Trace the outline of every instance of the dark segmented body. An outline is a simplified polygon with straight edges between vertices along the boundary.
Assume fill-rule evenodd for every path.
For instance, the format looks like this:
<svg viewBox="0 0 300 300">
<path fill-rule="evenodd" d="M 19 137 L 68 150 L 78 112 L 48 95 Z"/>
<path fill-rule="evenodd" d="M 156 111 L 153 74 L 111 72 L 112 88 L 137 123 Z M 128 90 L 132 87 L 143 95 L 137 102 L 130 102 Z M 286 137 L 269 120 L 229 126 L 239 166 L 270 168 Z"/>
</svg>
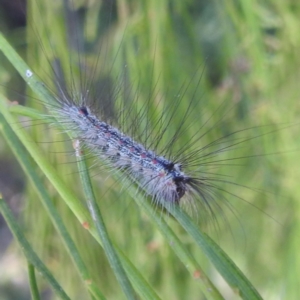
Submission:
<svg viewBox="0 0 300 300">
<path fill-rule="evenodd" d="M 60 117 L 64 119 L 68 116 L 68 122 L 72 121 L 72 126 L 80 137 L 85 136 L 83 141 L 86 147 L 90 149 L 103 160 L 111 165 L 127 174 L 148 194 L 157 202 L 166 201 L 170 203 L 178 203 L 188 189 L 187 185 L 190 179 L 181 169 L 181 166 L 154 153 L 124 134 L 114 127 L 102 121 L 95 115 L 90 112 L 86 106 L 78 106 L 69 103 L 63 105 L 63 108 L 58 110 Z"/>
</svg>

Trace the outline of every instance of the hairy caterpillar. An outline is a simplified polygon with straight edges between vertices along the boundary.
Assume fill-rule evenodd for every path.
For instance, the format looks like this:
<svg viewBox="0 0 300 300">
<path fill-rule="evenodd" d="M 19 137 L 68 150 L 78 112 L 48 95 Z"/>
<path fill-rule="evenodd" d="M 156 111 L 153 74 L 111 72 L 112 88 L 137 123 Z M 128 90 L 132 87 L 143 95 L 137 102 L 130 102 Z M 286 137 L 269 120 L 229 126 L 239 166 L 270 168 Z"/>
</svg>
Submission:
<svg viewBox="0 0 300 300">
<path fill-rule="evenodd" d="M 247 147 L 251 142 L 251 138 L 263 136 L 262 127 L 257 132 L 253 125 L 240 125 L 237 116 L 242 119 L 245 113 L 243 101 L 237 101 L 237 105 L 232 105 L 237 110 L 225 109 L 219 102 L 215 105 L 204 100 L 206 95 L 192 95 L 202 89 L 196 79 L 196 89 L 189 86 L 192 76 L 188 78 L 187 86 L 173 88 L 170 102 L 164 103 L 165 99 L 159 95 L 159 90 L 155 89 L 156 79 L 149 83 L 149 94 L 142 88 L 135 88 L 127 87 L 123 90 L 116 85 L 113 89 L 117 99 L 125 94 L 126 101 L 133 96 L 136 100 L 119 106 L 120 110 L 111 109 L 110 102 L 103 105 L 102 110 L 110 113 L 102 118 L 120 131 L 94 120 L 93 110 L 97 110 L 97 103 L 92 103 L 91 98 L 96 100 L 104 96 L 102 91 L 96 98 L 86 77 L 90 69 L 83 66 L 79 89 L 72 85 L 72 81 L 67 83 L 68 95 L 62 84 L 58 84 L 59 96 L 57 106 L 50 106 L 50 110 L 56 111 L 56 115 L 60 116 L 60 121 L 74 131 L 78 138 L 87 144 L 92 145 L 91 155 L 93 164 L 96 160 L 94 149 L 100 146 L 102 161 L 104 152 L 110 151 L 105 145 L 115 149 L 117 143 L 123 144 L 123 148 L 118 149 L 119 153 L 122 149 L 127 153 L 121 160 L 116 158 L 118 152 L 107 154 L 102 162 L 106 167 L 123 169 L 124 174 L 132 175 L 132 180 L 140 185 L 139 190 L 153 197 L 156 202 L 167 200 L 172 203 L 180 202 L 181 195 L 189 196 L 186 190 L 190 191 L 191 175 L 181 175 L 180 182 L 186 180 L 185 185 L 177 190 L 178 186 L 174 182 L 176 177 L 166 180 L 161 180 L 168 174 L 173 171 L 182 172 L 179 166 L 183 164 L 182 171 L 186 165 L 198 180 L 196 196 L 199 198 L 188 197 L 188 202 L 194 201 L 200 208 L 200 214 L 202 218 L 202 205 L 208 207 L 203 214 L 210 213 L 213 218 L 222 208 L 223 202 L 228 203 L 236 194 L 236 190 L 231 194 L 231 187 L 223 188 L 222 184 L 231 182 L 242 185 L 234 180 L 228 179 L 233 168 L 234 161 L 247 161 L 246 157 L 252 155 L 256 157 L 249 149 L 250 153 L 237 155 L 239 148 Z M 106 128 L 106 138 L 99 139 L 94 131 L 89 131 L 91 127 L 99 125 Z M 70 54 L 71 60 L 75 59 L 76 65 L 74 69 L 69 69 L 70 73 L 76 73 L 78 65 L 84 65 L 85 61 Z M 195 136 L 197 141 L 192 148 L 188 147 L 182 152 L 182 148 L 189 144 L 189 138 Z M 148 162 L 148 158 L 156 158 L 162 154 L 159 169 L 153 161 Z M 234 130 L 227 125 L 230 118 L 234 119 L 238 126 Z M 153 78 L 156 71 L 151 72 L 155 64 L 157 54 L 152 55 L 156 58 L 151 62 L 150 73 Z M 140 169 L 143 164 L 148 164 L 146 170 L 152 170 L 144 174 Z M 145 149 L 146 157 L 133 159 Z M 127 75 L 125 69 L 121 84 L 126 84 Z M 164 135 L 160 138 L 159 132 L 165 133 L 165 129 L 171 131 L 170 135 Z M 219 171 L 222 166 L 231 171 L 224 174 Z M 157 115 L 152 111 L 156 108 L 162 109 L 162 113 Z M 205 138 L 211 131 L 215 131 L 208 142 Z M 50 51 L 47 56 L 56 51 L 55 47 L 51 44 Z M 175 98 L 175 104 L 183 106 L 182 110 L 172 106 Z M 190 102 L 185 102 L 185 98 L 177 95 L 190 96 Z M 250 201 L 244 193 L 239 199 Z M 231 159 L 226 156 L 229 150 L 233 150 Z M 150 185 L 149 182 L 162 183 L 162 186 Z M 82 137 L 79 129 L 89 133 Z M 123 136 L 120 132 L 127 132 L 130 138 Z M 151 175 L 160 179 L 153 182 Z M 166 187 L 170 184 L 172 189 L 165 191 Z M 80 51 L 77 42 L 75 51 Z M 164 177 L 158 177 L 162 170 Z M 131 137 L 138 142 L 133 144 Z M 272 153 L 266 150 L 257 152 Z M 76 129 L 72 117 L 77 123 Z M 197 124 L 197 130 L 191 128 Z M 259 162 L 255 161 L 254 165 L 258 166 Z M 223 102 L 227 105 L 231 101 L 227 101 Z M 213 106 L 209 112 L 208 106 Z M 69 91 L 70 85 L 74 90 Z M 176 118 L 181 121 L 175 123 Z M 200 164 L 204 169 L 199 169 Z M 211 180 L 210 186 L 207 179 Z M 190 109 L 188 103 L 192 103 Z M 224 159 L 219 155 L 225 155 Z M 149 105 L 154 102 L 154 106 Z"/>
</svg>

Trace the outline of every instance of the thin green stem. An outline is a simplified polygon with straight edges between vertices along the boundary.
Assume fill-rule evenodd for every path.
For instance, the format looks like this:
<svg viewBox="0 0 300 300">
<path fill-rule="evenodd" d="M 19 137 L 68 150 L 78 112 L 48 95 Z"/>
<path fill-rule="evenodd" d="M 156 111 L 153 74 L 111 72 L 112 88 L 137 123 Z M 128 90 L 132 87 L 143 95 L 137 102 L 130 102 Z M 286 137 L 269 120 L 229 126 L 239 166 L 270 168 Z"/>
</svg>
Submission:
<svg viewBox="0 0 300 300">
<path fill-rule="evenodd" d="M 27 263 L 29 279 L 31 294 L 33 300 L 40 300 L 39 292 L 36 280 L 35 271 L 35 270 L 34 266 L 30 263 L 29 262 Z"/>
<path fill-rule="evenodd" d="M 10 229 L 27 259 L 49 283 L 58 297 L 64 300 L 68 300 L 70 299 L 62 288 L 52 275 L 48 269 L 39 258 L 35 252 L 34 252 L 29 243 L 26 239 L 19 225 L 15 219 L 9 208 L 5 202 L 0 196 L 0 211 L 2 214 Z"/>
<path fill-rule="evenodd" d="M 91 182 L 87 166 L 81 149 L 79 140 L 75 140 L 74 145 L 80 177 L 82 184 L 88 207 L 95 224 L 97 232 L 102 242 L 103 248 L 105 252 L 109 262 L 115 274 L 117 279 L 125 294 L 128 299 L 135 299 L 134 292 L 130 283 L 125 273 L 121 264 L 118 256 L 111 242 L 103 219 L 99 208 L 96 201 Z"/>
<path fill-rule="evenodd" d="M 142 201 L 141 205 L 147 213 L 147 215 L 153 219 L 162 234 L 167 241 L 174 252 L 178 257 L 193 277 L 196 281 L 197 280 L 201 288 L 207 299 L 213 299 L 215 300 L 220 299 L 224 299 L 222 296 L 210 280 L 203 269 L 201 268 L 199 264 L 192 255 L 188 252 L 186 248 L 171 228 L 166 223 L 162 217 L 158 212 L 154 210 L 151 204 L 147 201 Z"/>
<path fill-rule="evenodd" d="M 235 264 L 219 246 L 210 238 L 205 234 L 200 231 L 188 215 L 179 207 L 175 205 L 165 205 L 165 207 L 170 214 L 174 216 L 184 229 L 192 236 L 195 241 L 205 254 L 212 262 L 223 277 L 236 292 L 244 299 L 252 299 L 258 300 L 262 299 L 262 298 L 251 283 L 245 276 L 241 271 Z"/>
<path fill-rule="evenodd" d="M 201 289 L 207 298 L 208 299 L 220 300 L 224 298 L 222 296 L 210 280 L 203 269 L 200 266 L 193 256 L 188 252 L 186 248 L 171 228 L 167 224 L 159 213 L 147 199 L 143 201 L 136 195 L 136 191 L 132 188 L 130 184 L 128 183 L 129 186 L 128 191 L 137 204 L 137 205 L 141 207 L 147 216 L 154 221 L 158 228 L 161 233 L 168 242 L 170 246 L 174 252 L 178 257 L 193 277 L 199 284 Z"/>
</svg>

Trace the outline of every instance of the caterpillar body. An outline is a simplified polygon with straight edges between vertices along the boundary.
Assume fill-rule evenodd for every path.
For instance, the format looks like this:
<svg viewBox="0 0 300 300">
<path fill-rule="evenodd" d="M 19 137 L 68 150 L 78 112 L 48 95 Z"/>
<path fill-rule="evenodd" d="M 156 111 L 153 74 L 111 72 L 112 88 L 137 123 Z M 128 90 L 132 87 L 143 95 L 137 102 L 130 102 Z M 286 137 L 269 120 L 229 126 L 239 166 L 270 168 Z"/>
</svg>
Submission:
<svg viewBox="0 0 300 300">
<path fill-rule="evenodd" d="M 123 134 L 115 128 L 101 121 L 95 116 L 90 114 L 87 107 L 80 106 L 80 108 L 74 107 L 69 107 L 70 111 L 75 110 L 73 119 L 71 113 L 69 120 L 77 125 L 74 129 L 80 137 L 84 135 L 84 139 L 86 146 L 105 160 L 109 160 L 114 168 L 124 171 L 157 201 L 165 201 L 173 203 L 177 203 L 187 190 L 187 185 L 190 183 L 191 179 L 181 171 L 180 165 L 167 160 L 163 157 L 159 157 L 153 152 L 146 149 L 142 145 L 137 143 L 129 137 Z M 63 108 L 64 114 L 61 115 L 63 119 L 68 113 L 67 109 Z"/>
</svg>

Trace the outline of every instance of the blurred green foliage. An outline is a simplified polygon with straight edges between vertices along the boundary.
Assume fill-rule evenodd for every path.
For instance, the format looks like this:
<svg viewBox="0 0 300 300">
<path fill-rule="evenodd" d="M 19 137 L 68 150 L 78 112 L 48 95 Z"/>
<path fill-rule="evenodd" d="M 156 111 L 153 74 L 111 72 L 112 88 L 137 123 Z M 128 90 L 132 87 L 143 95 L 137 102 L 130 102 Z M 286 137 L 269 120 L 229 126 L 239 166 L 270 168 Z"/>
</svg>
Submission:
<svg viewBox="0 0 300 300">
<path fill-rule="evenodd" d="M 299 23 L 300 7 L 292 1 L 195 1 L 157 1 L 99 1 L 90 2 L 75 0 L 70 3 L 32 0 L 28 8 L 26 28 L 6 29 L 6 34 L 34 70 L 51 89 L 56 89 L 52 68 L 61 67 L 67 86 L 90 88 L 90 95 L 106 104 L 109 113 L 114 117 L 109 105 L 114 98 L 130 101 L 134 98 L 138 107 L 150 99 L 154 105 L 150 108 L 154 119 L 164 107 L 180 98 L 183 112 L 192 99 L 194 110 L 179 144 L 174 146 L 180 148 L 192 136 L 200 131 L 206 133 L 197 146 L 207 145 L 221 136 L 241 130 L 239 134 L 229 137 L 229 141 L 246 140 L 220 156 L 223 163 L 214 171 L 237 185 L 220 183 L 220 190 L 230 191 L 216 195 L 216 220 L 206 220 L 200 205 L 196 217 L 201 227 L 215 239 L 243 271 L 265 299 L 296 299 L 300 292 L 298 283 L 300 266 L 298 246 L 300 242 L 298 165 L 299 143 L 297 138 L 299 134 L 298 116 L 300 109 L 299 74 L 300 58 L 298 54 L 300 46 Z M 95 176 L 95 187 L 110 234 L 164 299 L 202 299 L 195 281 L 178 261 L 170 248 L 146 217 L 140 213 L 126 193 L 120 193 L 120 184 L 107 177 L 96 165 L 90 169 Z M 86 296 L 78 277 L 42 206 L 29 186 L 22 197 L 22 215 L 29 239 L 74 299 L 84 299 Z M 110 299 L 120 299 L 114 278 L 98 244 L 86 233 L 54 192 L 53 198 L 91 271 Z M 28 128 L 64 177 L 67 184 L 80 195 L 80 186 L 70 143 L 53 128 L 37 122 Z M 232 293 L 173 219 L 169 223 L 206 270 L 227 299 L 233 299 Z M 24 94 L 25 85 L 1 57 L 0 79 L 11 101 L 19 96 L 11 90 Z M 27 105 L 36 106 L 37 100 L 28 89 Z M 170 123 L 170 135 L 178 127 L 179 115 Z M 1 145 L 1 155 L 8 155 Z M 1 31 L 7 25 L 0 21 Z"/>
</svg>

